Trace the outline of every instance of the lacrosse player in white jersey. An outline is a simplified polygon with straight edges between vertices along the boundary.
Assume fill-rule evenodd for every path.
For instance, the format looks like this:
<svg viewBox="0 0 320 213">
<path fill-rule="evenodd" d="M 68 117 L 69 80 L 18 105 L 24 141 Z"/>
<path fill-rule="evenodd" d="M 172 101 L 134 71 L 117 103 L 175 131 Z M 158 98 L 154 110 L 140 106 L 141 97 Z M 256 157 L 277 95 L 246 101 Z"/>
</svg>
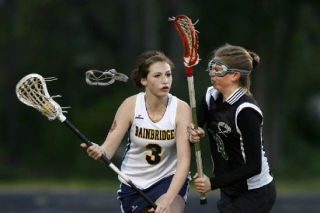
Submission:
<svg viewBox="0 0 320 213">
<path fill-rule="evenodd" d="M 131 76 L 137 86 L 145 90 L 138 94 L 127 98 L 118 109 L 111 128 L 104 143 L 100 146 L 96 144 L 87 148 L 88 155 L 95 159 L 99 159 L 103 153 L 109 158 L 113 157 L 120 143 L 128 130 L 129 136 L 127 147 L 123 157 L 121 171 L 131 179 L 133 183 L 155 202 L 157 209 L 151 208 L 145 200 L 119 177 L 121 183 L 118 192 L 118 198 L 121 202 L 121 210 L 125 213 L 148 212 L 163 213 L 167 213 L 171 212 L 180 213 L 184 211 L 185 204 L 189 187 L 190 148 L 187 136 L 187 126 L 191 121 L 191 110 L 188 104 L 169 93 L 172 82 L 172 73 L 173 65 L 172 61 L 159 51 L 146 51 L 138 59 L 137 67 L 133 71 Z M 87 146 L 83 143 L 82 148 Z"/>
</svg>

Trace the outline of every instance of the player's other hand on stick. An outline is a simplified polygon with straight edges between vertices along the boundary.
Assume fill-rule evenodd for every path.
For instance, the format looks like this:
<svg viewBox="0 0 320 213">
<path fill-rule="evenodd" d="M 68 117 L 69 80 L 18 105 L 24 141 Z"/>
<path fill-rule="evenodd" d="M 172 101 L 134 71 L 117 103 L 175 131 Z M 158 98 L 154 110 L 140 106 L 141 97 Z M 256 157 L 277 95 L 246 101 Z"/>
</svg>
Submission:
<svg viewBox="0 0 320 213">
<path fill-rule="evenodd" d="M 81 146 L 83 148 L 87 148 L 87 152 L 90 157 L 96 160 L 100 159 L 101 157 L 104 153 L 104 149 L 102 147 L 95 143 L 91 143 L 93 144 L 89 147 L 85 143 L 81 143 L 80 147 Z"/>
<path fill-rule="evenodd" d="M 196 130 L 194 124 L 192 123 L 188 125 L 187 130 L 188 140 L 192 143 L 197 143 L 201 141 L 199 140 L 205 136 L 205 133 L 203 129 L 199 127 Z"/>
<path fill-rule="evenodd" d="M 202 178 L 199 177 L 198 173 L 196 173 L 193 177 L 195 186 L 197 191 L 200 193 L 206 193 L 210 191 L 211 191 L 211 183 L 209 178 L 205 175 L 204 174 Z"/>
</svg>

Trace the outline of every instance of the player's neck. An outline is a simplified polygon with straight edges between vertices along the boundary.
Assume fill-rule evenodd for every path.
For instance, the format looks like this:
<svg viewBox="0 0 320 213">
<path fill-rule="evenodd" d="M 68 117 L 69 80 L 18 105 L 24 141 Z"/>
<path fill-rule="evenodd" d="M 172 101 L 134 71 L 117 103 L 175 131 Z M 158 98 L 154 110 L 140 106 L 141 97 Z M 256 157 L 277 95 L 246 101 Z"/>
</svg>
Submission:
<svg viewBox="0 0 320 213">
<path fill-rule="evenodd" d="M 168 96 L 158 97 L 148 93 L 146 93 L 145 98 L 146 105 L 148 106 L 150 110 L 152 109 L 156 110 L 159 109 L 166 108 L 167 103 L 168 99 Z"/>
<path fill-rule="evenodd" d="M 164 114 L 166 110 L 168 100 L 168 96 L 162 97 L 160 98 L 146 93 L 145 100 L 147 111 L 150 117 L 153 121 L 157 121 L 161 119 Z"/>
<path fill-rule="evenodd" d="M 239 87 L 238 85 L 235 85 L 231 86 L 227 88 L 226 87 L 222 93 L 223 95 L 223 102 L 224 102 L 236 91 Z"/>
</svg>

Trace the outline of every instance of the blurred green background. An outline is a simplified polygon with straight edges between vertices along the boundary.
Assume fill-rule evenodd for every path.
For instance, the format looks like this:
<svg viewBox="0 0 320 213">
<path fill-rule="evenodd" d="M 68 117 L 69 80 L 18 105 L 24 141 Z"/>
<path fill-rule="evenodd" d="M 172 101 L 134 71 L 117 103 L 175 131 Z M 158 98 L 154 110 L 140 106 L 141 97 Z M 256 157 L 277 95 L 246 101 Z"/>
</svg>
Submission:
<svg viewBox="0 0 320 213">
<path fill-rule="evenodd" d="M 73 106 L 66 116 L 83 134 L 96 143 L 103 143 L 117 108 L 125 98 L 139 92 L 132 83 L 117 82 L 107 87 L 95 87 L 85 84 L 85 71 L 92 69 L 104 70 L 113 68 L 129 76 L 138 55 L 149 48 L 163 51 L 172 59 L 176 66 L 173 73 L 174 81 L 171 93 L 188 102 L 187 82 L 182 61 L 182 45 L 177 32 L 167 18 L 181 14 L 188 15 L 194 22 L 199 19 L 196 28 L 199 32 L 199 52 L 201 60 L 194 72 L 196 95 L 198 102 L 210 84 L 208 75 L 205 71 L 209 54 L 217 47 L 226 43 L 243 46 L 258 53 L 261 58 L 261 63 L 257 70 L 252 73 L 252 90 L 264 113 L 264 141 L 273 172 L 278 182 L 284 189 L 297 187 L 301 189 L 320 191 L 320 85 L 319 64 L 320 42 L 320 1 L 276 0 L 245 0 L 241 1 L 227 0 L 222 1 L 206 0 L 199 1 L 189 0 L 48 0 L 0 0 L 0 65 L 1 69 L 0 88 L 0 110 L 2 121 L 0 125 L 0 183 L 4 185 L 22 183 L 79 183 L 85 185 L 110 183 L 118 185 L 115 173 L 89 158 L 84 150 L 79 147 L 80 140 L 68 129 L 57 121 L 50 122 L 37 111 L 20 103 L 15 94 L 15 85 L 24 76 L 30 73 L 37 73 L 45 77 L 56 77 L 60 80 L 47 83 L 50 95 L 62 94 L 62 98 L 55 100 L 62 106 Z M 211 161 L 206 138 L 202 144 L 205 173 L 211 175 Z M 125 137 L 113 161 L 119 167 L 126 142 Z M 195 171 L 194 157 L 191 172 Z"/>
</svg>

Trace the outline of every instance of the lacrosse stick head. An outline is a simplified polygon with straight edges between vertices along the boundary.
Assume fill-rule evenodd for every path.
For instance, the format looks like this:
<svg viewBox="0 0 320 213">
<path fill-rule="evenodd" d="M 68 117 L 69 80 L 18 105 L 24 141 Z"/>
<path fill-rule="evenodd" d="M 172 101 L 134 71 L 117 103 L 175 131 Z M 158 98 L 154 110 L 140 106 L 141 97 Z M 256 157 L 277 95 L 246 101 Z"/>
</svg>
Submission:
<svg viewBox="0 0 320 213">
<path fill-rule="evenodd" d="M 41 75 L 37 74 L 29 74 L 21 79 L 16 86 L 16 94 L 19 100 L 23 103 L 34 108 L 40 112 L 50 120 L 53 120 L 57 118 L 62 122 L 67 118 L 63 114 L 62 109 L 59 104 L 55 102 L 48 92 L 45 80 Z"/>
<path fill-rule="evenodd" d="M 191 20 L 187 16 L 183 15 L 178 15 L 178 16 L 171 18 L 169 18 L 169 20 L 174 22 L 174 25 L 179 34 L 180 37 L 182 41 L 183 47 L 183 56 L 182 56 L 184 63 L 185 68 L 186 66 L 186 72 L 188 76 L 192 76 L 193 70 L 193 66 L 197 65 L 199 61 L 198 48 L 198 32 L 195 30 L 194 25 Z"/>
<path fill-rule="evenodd" d="M 125 74 L 119 73 L 114 69 L 112 69 L 103 71 L 97 70 L 89 70 L 85 72 L 86 79 L 85 79 L 87 84 L 93 86 L 107 86 L 115 82 L 115 80 L 126 82 L 128 79 L 128 78 Z"/>
</svg>

